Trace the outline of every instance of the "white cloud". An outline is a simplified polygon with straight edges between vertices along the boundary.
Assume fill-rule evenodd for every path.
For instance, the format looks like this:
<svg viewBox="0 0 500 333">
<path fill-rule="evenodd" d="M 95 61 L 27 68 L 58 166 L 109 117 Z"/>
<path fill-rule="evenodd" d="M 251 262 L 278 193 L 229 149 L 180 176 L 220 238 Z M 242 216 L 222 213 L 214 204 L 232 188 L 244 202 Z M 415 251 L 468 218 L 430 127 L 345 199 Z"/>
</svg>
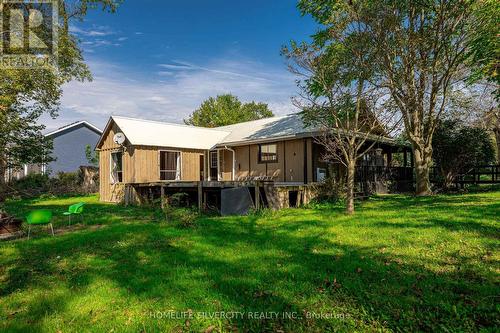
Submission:
<svg viewBox="0 0 500 333">
<path fill-rule="evenodd" d="M 60 117 L 54 120 L 43 119 L 49 128 L 57 127 L 76 120 L 87 120 L 103 128 L 110 115 L 122 115 L 180 123 L 208 97 L 231 92 L 243 101 L 266 102 L 275 114 L 280 115 L 297 111 L 291 104 L 290 98 L 296 91 L 293 75 L 287 72 L 285 67 L 273 67 L 250 61 L 219 59 L 202 66 L 182 61 L 169 61 L 169 64 L 160 64 L 155 67 L 170 69 L 167 71 L 157 71 L 155 75 L 147 77 L 129 71 L 125 67 L 98 61 L 88 62 L 95 79 L 91 82 L 70 82 L 63 87 L 64 92 L 61 104 Z"/>
<path fill-rule="evenodd" d="M 70 32 L 80 36 L 99 37 L 108 36 L 113 34 L 116 33 L 109 28 L 110 27 L 104 26 L 100 26 L 94 25 L 90 28 L 88 29 L 84 29 L 74 25 L 70 25 L 70 29 L 69 27 Z"/>
</svg>

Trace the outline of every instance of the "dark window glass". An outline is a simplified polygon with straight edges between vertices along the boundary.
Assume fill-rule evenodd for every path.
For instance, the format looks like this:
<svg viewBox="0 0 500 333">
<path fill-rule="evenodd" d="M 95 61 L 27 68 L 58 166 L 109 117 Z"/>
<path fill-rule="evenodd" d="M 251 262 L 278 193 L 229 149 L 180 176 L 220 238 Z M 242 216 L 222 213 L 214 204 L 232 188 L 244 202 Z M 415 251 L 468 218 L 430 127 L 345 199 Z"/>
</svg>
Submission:
<svg viewBox="0 0 500 333">
<path fill-rule="evenodd" d="M 160 153 L 160 180 L 180 180 L 180 152 L 162 151 Z"/>
<path fill-rule="evenodd" d="M 113 152 L 111 155 L 111 178 L 113 183 L 122 182 L 123 180 L 123 164 L 122 160 L 123 158 L 123 153 L 121 152 Z"/>
</svg>

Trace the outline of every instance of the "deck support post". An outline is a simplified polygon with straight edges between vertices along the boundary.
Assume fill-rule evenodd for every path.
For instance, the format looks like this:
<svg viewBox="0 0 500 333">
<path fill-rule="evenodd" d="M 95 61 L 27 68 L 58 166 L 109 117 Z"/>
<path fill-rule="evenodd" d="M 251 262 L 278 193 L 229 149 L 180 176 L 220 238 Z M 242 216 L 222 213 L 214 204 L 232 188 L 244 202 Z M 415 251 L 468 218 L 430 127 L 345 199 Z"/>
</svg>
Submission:
<svg viewBox="0 0 500 333">
<path fill-rule="evenodd" d="M 162 186 L 160 187 L 161 199 L 161 209 L 163 210 L 165 207 L 165 190 L 164 186 Z"/>
<path fill-rule="evenodd" d="M 129 191 L 130 193 L 129 185 L 125 185 L 124 188 L 124 200 L 125 206 L 128 206 L 130 204 L 130 200 L 129 195 L 130 197 Z"/>
<path fill-rule="evenodd" d="M 198 210 L 201 214 L 201 212 L 203 208 L 203 190 L 202 183 L 200 180 L 197 185 L 198 191 Z"/>
<path fill-rule="evenodd" d="M 255 209 L 258 210 L 260 209 L 260 183 L 257 181 L 255 184 Z"/>
</svg>

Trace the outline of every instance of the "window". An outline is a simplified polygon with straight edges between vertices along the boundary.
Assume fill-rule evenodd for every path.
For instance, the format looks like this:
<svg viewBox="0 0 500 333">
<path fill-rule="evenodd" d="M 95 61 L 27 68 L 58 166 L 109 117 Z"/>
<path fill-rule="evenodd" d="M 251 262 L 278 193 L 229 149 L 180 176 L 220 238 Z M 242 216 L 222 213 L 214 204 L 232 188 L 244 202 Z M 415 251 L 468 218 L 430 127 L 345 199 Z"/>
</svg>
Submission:
<svg viewBox="0 0 500 333">
<path fill-rule="evenodd" d="M 118 183 L 123 181 L 123 176 L 122 161 L 123 153 L 121 152 L 115 152 L 111 153 L 111 179 L 112 183 Z"/>
<path fill-rule="evenodd" d="M 210 158 L 211 168 L 217 168 L 217 153 L 216 151 L 212 151 L 211 153 L 210 151 Z"/>
<path fill-rule="evenodd" d="M 274 163 L 278 161 L 277 150 L 277 144 L 262 144 L 264 145 L 259 145 L 259 157 L 258 159 L 260 163 Z"/>
<path fill-rule="evenodd" d="M 181 170 L 180 172 L 181 165 L 180 160 L 181 156 L 180 152 L 168 151 L 160 151 L 160 180 L 180 180 L 181 176 Z"/>
</svg>

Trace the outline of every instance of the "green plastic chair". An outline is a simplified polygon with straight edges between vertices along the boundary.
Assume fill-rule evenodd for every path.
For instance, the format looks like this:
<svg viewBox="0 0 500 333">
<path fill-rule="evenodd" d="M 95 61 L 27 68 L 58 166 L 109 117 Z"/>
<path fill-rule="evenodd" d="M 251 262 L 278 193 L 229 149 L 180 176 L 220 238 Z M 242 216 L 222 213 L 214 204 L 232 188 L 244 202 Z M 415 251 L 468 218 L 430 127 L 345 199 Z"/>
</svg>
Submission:
<svg viewBox="0 0 500 333">
<path fill-rule="evenodd" d="M 71 223 L 71 216 L 74 215 L 80 215 L 81 219 L 82 217 L 83 210 L 85 203 L 81 202 L 80 203 L 74 204 L 68 207 L 68 211 L 63 213 L 63 215 L 68 216 L 68 225 L 72 224 Z"/>
<path fill-rule="evenodd" d="M 27 223 L 29 228 L 28 231 L 28 240 L 30 237 L 30 233 L 32 224 L 33 225 L 50 225 L 50 226 L 52 233 L 53 237 L 54 236 L 54 232 L 53 227 L 51 222 L 52 216 L 52 212 L 49 210 L 34 210 L 36 211 L 31 211 L 26 217 Z"/>
</svg>

